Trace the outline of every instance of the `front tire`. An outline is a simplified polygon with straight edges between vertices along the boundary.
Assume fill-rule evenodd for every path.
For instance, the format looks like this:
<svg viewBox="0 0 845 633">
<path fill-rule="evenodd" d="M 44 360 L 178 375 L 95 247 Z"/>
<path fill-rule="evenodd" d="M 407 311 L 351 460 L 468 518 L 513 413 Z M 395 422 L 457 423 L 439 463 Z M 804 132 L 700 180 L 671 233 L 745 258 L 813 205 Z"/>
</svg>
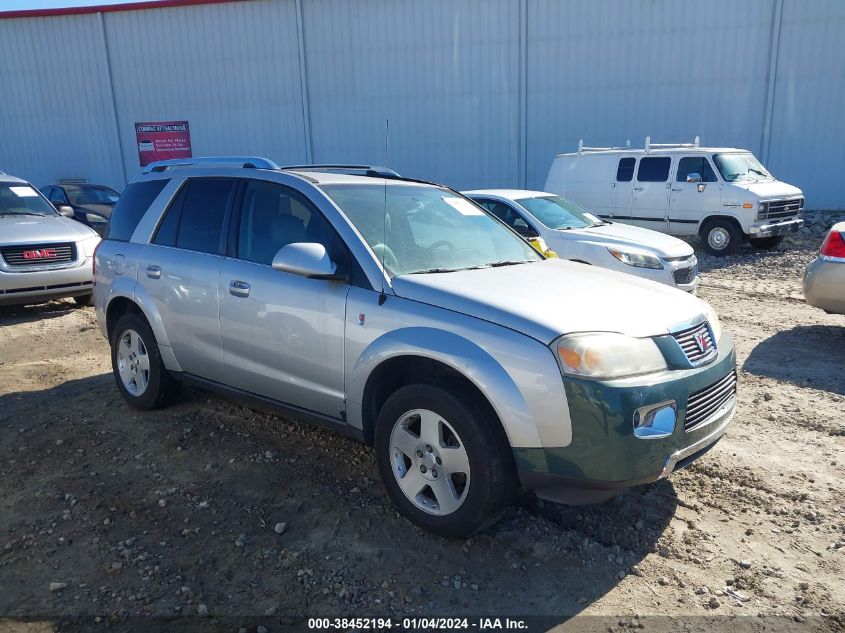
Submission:
<svg viewBox="0 0 845 633">
<path fill-rule="evenodd" d="M 455 393 L 435 385 L 415 384 L 400 388 L 387 399 L 378 416 L 375 431 L 375 448 L 377 465 L 388 494 L 401 513 L 418 526 L 439 535 L 451 538 L 465 537 L 492 524 L 513 499 L 518 484 L 510 448 L 498 424 L 472 396 L 463 392 Z"/>
<path fill-rule="evenodd" d="M 716 219 L 708 222 L 702 227 L 700 234 L 704 250 L 711 255 L 722 256 L 733 254 L 740 248 L 743 240 L 743 234 L 736 224 L 728 220 L 720 219 Z"/>
<path fill-rule="evenodd" d="M 772 250 L 778 247 L 784 240 L 785 236 L 781 235 L 782 236 L 774 236 L 762 238 L 751 238 L 749 241 L 753 248 L 763 250 Z"/>
<path fill-rule="evenodd" d="M 147 321 L 139 314 L 131 312 L 120 317 L 115 325 L 111 340 L 111 350 L 113 373 L 120 393 L 129 405 L 139 410 L 152 410 L 169 404 L 178 394 L 180 383 L 175 380 L 165 368 L 155 337 Z"/>
</svg>

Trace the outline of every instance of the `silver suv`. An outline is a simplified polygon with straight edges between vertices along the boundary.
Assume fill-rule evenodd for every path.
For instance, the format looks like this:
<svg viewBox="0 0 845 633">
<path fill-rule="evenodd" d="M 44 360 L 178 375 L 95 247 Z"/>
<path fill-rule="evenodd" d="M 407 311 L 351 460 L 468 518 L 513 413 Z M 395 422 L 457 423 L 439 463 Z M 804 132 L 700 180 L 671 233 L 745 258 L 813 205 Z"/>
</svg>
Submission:
<svg viewBox="0 0 845 633">
<path fill-rule="evenodd" d="M 0 172 L 0 305 L 37 303 L 64 297 L 73 297 L 79 305 L 90 304 L 93 288 L 93 274 L 92 265 L 94 252 L 101 239 L 95 231 L 63 215 L 31 184 L 21 179 Z"/>
<path fill-rule="evenodd" d="M 281 168 L 262 158 L 219 158 L 155 163 L 120 197 L 96 260 L 95 304 L 102 332 L 110 340 L 116 385 L 130 405 L 147 410 L 166 404 L 185 381 L 275 406 L 301 419 L 323 424 L 371 444 L 385 487 L 399 510 L 416 524 L 445 536 L 463 536 L 491 523 L 521 485 L 548 499 L 567 502 L 599 501 L 631 486 L 665 477 L 711 448 L 723 435 L 735 412 L 735 347 L 710 307 L 698 298 L 659 283 L 572 262 L 545 258 L 494 216 L 450 188 L 373 169 Z"/>
</svg>

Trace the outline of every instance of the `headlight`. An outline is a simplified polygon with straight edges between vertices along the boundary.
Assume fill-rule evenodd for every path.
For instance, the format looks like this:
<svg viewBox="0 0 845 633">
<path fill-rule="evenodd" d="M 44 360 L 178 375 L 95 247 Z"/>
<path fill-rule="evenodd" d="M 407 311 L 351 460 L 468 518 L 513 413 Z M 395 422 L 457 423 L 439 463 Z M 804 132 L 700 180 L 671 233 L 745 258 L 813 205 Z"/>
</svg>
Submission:
<svg viewBox="0 0 845 633">
<path fill-rule="evenodd" d="M 608 247 L 608 251 L 618 260 L 630 266 L 655 269 L 662 269 L 663 265 L 658 257 L 646 253 L 631 251 L 624 251 L 614 248 Z"/>
<path fill-rule="evenodd" d="M 767 215 L 767 202 L 759 202 L 757 209 L 758 209 L 756 219 L 765 219 Z"/>
<path fill-rule="evenodd" d="M 637 338 L 615 333 L 589 333 L 563 336 L 553 344 L 562 370 L 564 374 L 596 379 L 611 379 L 661 371 L 667 368 L 666 361 L 654 341 L 649 338 Z"/>
<path fill-rule="evenodd" d="M 82 250 L 86 258 L 93 256 L 97 246 L 101 240 L 100 235 L 93 234 L 91 237 L 86 239 L 79 243 Z"/>
<path fill-rule="evenodd" d="M 722 333 L 722 328 L 718 317 L 714 309 L 706 301 L 702 301 L 705 307 L 706 316 L 710 326 L 713 335 L 716 342 L 720 340 Z"/>
</svg>

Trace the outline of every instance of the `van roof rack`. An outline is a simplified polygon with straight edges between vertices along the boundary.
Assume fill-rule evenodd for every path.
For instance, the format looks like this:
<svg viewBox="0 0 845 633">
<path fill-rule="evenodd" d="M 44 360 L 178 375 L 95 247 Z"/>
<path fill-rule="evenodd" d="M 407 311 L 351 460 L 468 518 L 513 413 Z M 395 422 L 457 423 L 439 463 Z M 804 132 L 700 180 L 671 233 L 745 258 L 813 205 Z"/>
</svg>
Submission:
<svg viewBox="0 0 845 633">
<path fill-rule="evenodd" d="M 626 146 L 592 147 L 584 146 L 583 139 L 580 139 L 578 146 L 578 155 L 582 155 L 584 152 L 601 151 L 615 150 L 630 149 L 630 140 L 626 140 Z"/>
<path fill-rule="evenodd" d="M 644 149 L 645 154 L 649 153 L 651 149 L 689 148 L 698 148 L 700 145 L 700 137 L 696 135 L 693 143 L 675 143 L 657 144 L 651 143 L 651 137 L 650 135 L 646 137 Z"/>
<path fill-rule="evenodd" d="M 197 157 L 157 161 L 150 163 L 144 168 L 143 173 L 163 172 L 169 169 L 204 165 L 206 166 L 235 167 L 276 170 L 280 168 L 275 162 L 267 158 L 261 157 L 237 156 L 218 156 L 216 157 Z"/>
<path fill-rule="evenodd" d="M 384 166 L 345 164 L 304 164 L 302 165 L 292 165 L 280 167 L 281 170 L 302 171 L 309 171 L 335 173 L 354 175 L 360 175 L 383 178 L 400 178 L 400 175 L 395 171 Z"/>
</svg>

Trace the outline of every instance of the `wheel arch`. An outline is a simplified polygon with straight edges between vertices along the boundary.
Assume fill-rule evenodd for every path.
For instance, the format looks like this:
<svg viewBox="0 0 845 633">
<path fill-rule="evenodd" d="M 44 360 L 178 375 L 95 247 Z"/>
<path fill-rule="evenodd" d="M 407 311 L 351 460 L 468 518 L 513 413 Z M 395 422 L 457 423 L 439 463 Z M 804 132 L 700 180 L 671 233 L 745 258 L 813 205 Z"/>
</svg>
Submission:
<svg viewBox="0 0 845 633">
<path fill-rule="evenodd" d="M 454 333 L 430 328 L 408 328 L 387 333 L 369 345 L 351 370 L 348 385 L 349 423 L 361 429 L 367 442 L 372 442 L 375 421 L 384 402 L 397 389 L 407 384 L 424 383 L 453 386 L 477 400 L 477 404 L 485 409 L 498 424 L 510 446 L 542 446 L 536 423 L 527 402 L 506 369 L 478 345 Z M 496 395 L 495 400 L 488 397 L 489 392 Z"/>
<path fill-rule="evenodd" d="M 709 224 L 713 222 L 721 220 L 730 222 L 736 227 L 743 236 L 747 235 L 739 219 L 732 215 L 722 214 L 711 214 L 704 218 L 698 225 L 698 232 L 699 236 L 704 237 L 704 234 Z"/>
</svg>

